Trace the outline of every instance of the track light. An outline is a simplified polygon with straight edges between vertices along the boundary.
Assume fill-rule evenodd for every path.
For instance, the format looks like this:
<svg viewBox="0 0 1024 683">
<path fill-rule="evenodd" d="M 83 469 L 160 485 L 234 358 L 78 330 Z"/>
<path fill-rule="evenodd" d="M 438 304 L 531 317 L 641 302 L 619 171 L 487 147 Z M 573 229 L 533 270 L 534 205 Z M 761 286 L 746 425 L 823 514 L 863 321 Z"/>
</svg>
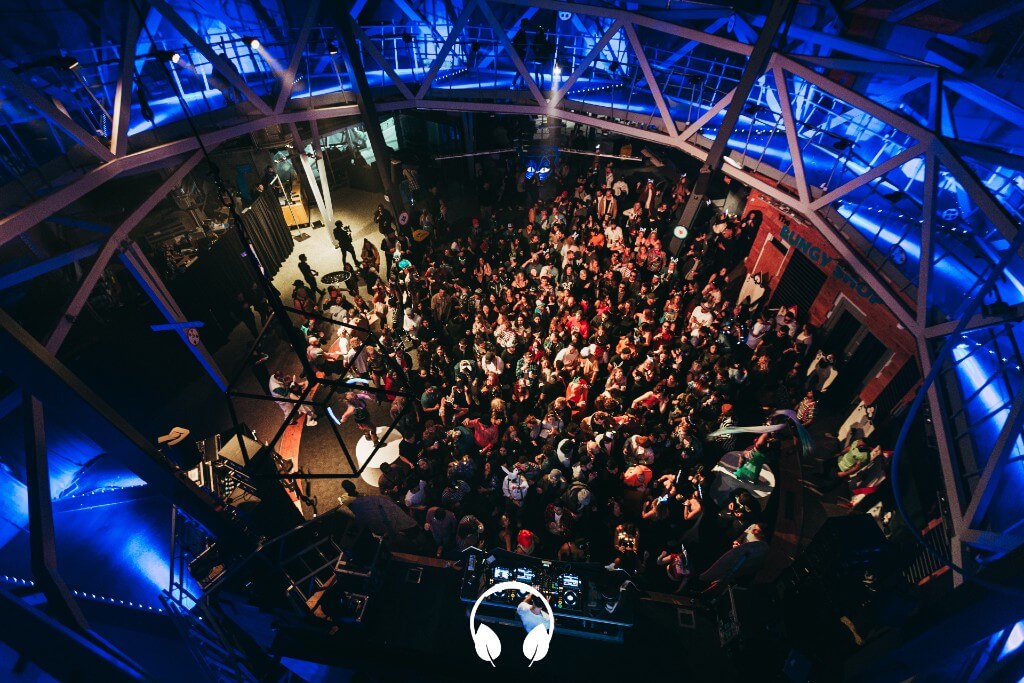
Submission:
<svg viewBox="0 0 1024 683">
<path fill-rule="evenodd" d="M 248 45 L 252 50 L 258 50 L 260 46 L 260 42 L 258 38 L 251 36 L 243 36 L 242 41 Z"/>
<path fill-rule="evenodd" d="M 338 54 L 338 47 L 336 43 L 330 42 L 327 45 L 327 50 L 329 55 L 334 55 Z"/>
<path fill-rule="evenodd" d="M 70 71 L 79 67 L 79 60 L 69 55 L 63 55 L 56 59 L 55 64 Z"/>
<path fill-rule="evenodd" d="M 178 52 L 166 50 L 155 50 L 150 52 L 150 56 L 159 61 L 168 61 L 176 64 L 180 62 L 181 57 Z"/>
</svg>

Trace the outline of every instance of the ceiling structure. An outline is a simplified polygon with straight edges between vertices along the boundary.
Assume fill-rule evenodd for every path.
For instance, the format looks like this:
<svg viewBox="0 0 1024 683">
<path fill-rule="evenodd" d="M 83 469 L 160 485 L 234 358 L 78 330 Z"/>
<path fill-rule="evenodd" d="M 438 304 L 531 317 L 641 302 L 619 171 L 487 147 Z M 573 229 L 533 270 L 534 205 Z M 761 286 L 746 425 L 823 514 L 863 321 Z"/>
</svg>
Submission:
<svg viewBox="0 0 1024 683">
<path fill-rule="evenodd" d="M 47 0 L 39 10 L 3 9 L 0 18 L 34 29 L 14 32 L 0 49 L 0 257 L 15 247 L 32 252 L 30 265 L 0 264 L 0 280 L 7 288 L 75 262 L 81 269 L 75 292 L 42 342 L 56 354 L 111 259 L 135 256 L 125 245 L 133 230 L 204 158 L 184 112 L 187 107 L 205 149 L 277 124 L 297 134 L 295 124 L 359 116 L 357 94 L 371 98 L 381 116 L 410 109 L 545 116 L 594 126 L 677 149 L 704 161 L 715 139 L 723 137 L 728 151 L 724 173 L 772 197 L 781 211 L 811 223 L 828 238 L 852 275 L 849 286 L 880 298 L 917 340 L 922 374 L 933 380 L 924 396 L 938 445 L 957 563 L 1000 555 L 1024 542 L 1024 444 L 1021 361 L 1024 300 L 1024 158 L 1024 109 L 1019 102 L 1024 46 L 1018 26 L 1024 2 L 979 2 L 968 13 L 957 3 L 933 0 L 825 0 L 799 3 L 745 101 L 736 127 L 722 127 L 765 18 L 758 3 L 642 2 L 577 4 L 552 0 L 357 0 L 340 13 L 331 2 L 154 0 L 100 1 Z M 115 224 L 98 223 L 80 210 L 84 201 L 125 176 L 162 170 L 150 196 L 135 198 Z M 339 21 L 351 21 L 370 93 L 355 93 L 356 81 L 346 71 Z M 67 251 L 49 254 L 35 237 L 43 225 L 67 235 Z M 553 46 L 540 62 L 529 57 L 527 46 L 541 27 Z M 182 317 L 156 278 L 150 280 L 169 321 Z"/>
</svg>

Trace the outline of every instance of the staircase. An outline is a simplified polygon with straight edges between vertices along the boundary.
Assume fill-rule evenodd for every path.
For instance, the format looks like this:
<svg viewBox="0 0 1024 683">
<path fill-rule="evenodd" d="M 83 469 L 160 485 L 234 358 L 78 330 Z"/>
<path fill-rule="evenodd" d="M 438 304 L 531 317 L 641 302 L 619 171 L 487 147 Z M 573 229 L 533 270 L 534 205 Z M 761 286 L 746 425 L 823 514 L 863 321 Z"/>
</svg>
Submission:
<svg viewBox="0 0 1024 683">
<path fill-rule="evenodd" d="M 951 554 L 950 535 L 943 518 L 940 517 L 931 521 L 922 531 L 922 535 L 926 543 L 938 552 L 939 557 L 923 547 L 919 547 L 917 556 L 912 561 L 903 571 L 904 576 L 911 585 L 923 586 L 935 579 L 947 573 L 950 568 L 939 559 L 951 560 Z"/>
<path fill-rule="evenodd" d="M 208 612 L 198 605 L 193 611 L 187 610 L 167 594 L 160 597 L 167 612 L 201 668 L 207 673 L 209 681 L 216 683 L 256 683 L 260 680 L 251 672 L 241 653 L 227 642 L 227 638 L 217 626 L 216 620 Z"/>
</svg>

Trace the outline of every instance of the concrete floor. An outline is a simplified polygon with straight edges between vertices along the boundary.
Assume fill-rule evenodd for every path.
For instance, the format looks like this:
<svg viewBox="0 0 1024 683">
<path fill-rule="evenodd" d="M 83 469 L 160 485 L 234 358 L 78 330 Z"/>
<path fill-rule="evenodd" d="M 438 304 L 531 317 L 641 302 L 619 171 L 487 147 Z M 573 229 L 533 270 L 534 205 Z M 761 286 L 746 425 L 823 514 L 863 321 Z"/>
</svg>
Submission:
<svg viewBox="0 0 1024 683">
<path fill-rule="evenodd" d="M 293 281 L 302 277 L 298 269 L 298 254 L 305 254 L 312 268 L 322 275 L 341 269 L 341 254 L 334 246 L 332 232 L 334 227 L 333 220 L 328 220 L 323 228 L 293 230 L 293 237 L 303 233 L 310 235 L 309 239 L 295 243 L 293 251 L 274 278 L 274 284 L 286 297 L 290 296 Z M 342 188 L 332 191 L 334 220 L 341 220 L 352 228 L 354 247 L 358 255 L 364 238 L 368 238 L 378 247 L 381 237 L 372 218 L 377 205 L 384 201 L 381 194 L 348 188 Z M 321 213 L 314 203 L 309 209 L 311 221 L 323 220 Z"/>
</svg>

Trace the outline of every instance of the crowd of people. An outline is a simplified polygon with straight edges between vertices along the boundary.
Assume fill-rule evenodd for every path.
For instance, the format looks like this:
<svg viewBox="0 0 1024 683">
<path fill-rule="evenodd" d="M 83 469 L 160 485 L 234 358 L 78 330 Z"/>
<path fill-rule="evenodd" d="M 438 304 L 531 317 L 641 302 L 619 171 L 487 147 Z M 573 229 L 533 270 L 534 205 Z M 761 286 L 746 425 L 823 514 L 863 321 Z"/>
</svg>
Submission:
<svg viewBox="0 0 1024 683">
<path fill-rule="evenodd" d="M 823 377 L 807 371 L 815 350 L 814 330 L 794 307 L 767 311 L 738 298 L 745 274 L 742 265 L 758 229 L 760 216 L 721 214 L 690 234 L 675 254 L 669 252 L 672 228 L 688 192 L 685 176 L 672 183 L 653 178 L 627 185 L 612 165 L 595 165 L 576 174 L 565 165 L 552 175 L 550 199 L 528 194 L 516 179 L 464 230 L 436 218 L 428 206 L 403 227 L 381 206 L 375 219 L 383 237 L 380 248 L 367 241 L 359 263 L 344 225 L 335 231 L 350 281 L 317 297 L 315 282 L 296 281 L 295 306 L 379 334 L 379 345 L 365 345 L 366 333 L 309 319 L 302 326 L 309 339 L 308 358 L 317 372 L 366 378 L 368 389 L 346 398 L 369 436 L 367 401 L 389 402 L 401 436 L 399 460 L 381 467 L 380 489 L 418 520 L 423 539 L 438 556 L 455 556 L 467 546 L 496 547 L 539 557 L 591 561 L 625 569 L 659 587 L 678 590 L 732 547 L 768 538 L 771 525 L 760 500 L 743 487 L 716 496 L 716 464 L 724 453 L 742 451 L 736 476 L 755 479 L 764 463 L 774 464 L 794 439 L 790 428 L 753 435 L 732 432 L 729 427 L 772 423 L 778 410 L 793 411 L 804 425 L 814 420 Z M 413 241 L 412 229 L 429 220 L 431 240 Z"/>
</svg>

